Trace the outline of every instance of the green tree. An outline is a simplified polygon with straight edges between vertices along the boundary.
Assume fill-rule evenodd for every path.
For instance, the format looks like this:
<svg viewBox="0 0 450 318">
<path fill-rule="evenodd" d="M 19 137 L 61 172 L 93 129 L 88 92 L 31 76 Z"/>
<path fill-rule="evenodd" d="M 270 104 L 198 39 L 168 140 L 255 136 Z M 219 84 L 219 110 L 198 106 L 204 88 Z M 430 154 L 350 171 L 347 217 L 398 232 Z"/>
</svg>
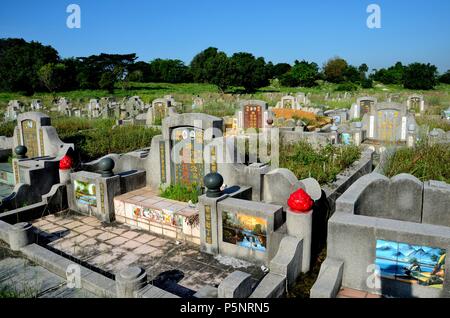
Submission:
<svg viewBox="0 0 450 318">
<path fill-rule="evenodd" d="M 231 66 L 230 74 L 232 79 L 231 81 L 232 85 L 244 87 L 246 92 L 253 92 L 257 89 L 269 85 L 269 80 L 266 67 L 265 68 L 266 64 L 263 57 L 256 58 L 250 53 L 243 52 L 239 52 L 234 54 L 230 59 L 230 68 Z"/>
<path fill-rule="evenodd" d="M 347 70 L 348 64 L 345 60 L 339 57 L 335 57 L 327 61 L 323 68 L 325 77 L 326 80 L 333 83 L 340 83 L 344 81 L 345 79 L 345 71 Z"/>
<path fill-rule="evenodd" d="M 79 58 L 81 65 L 77 78 L 81 88 L 89 89 L 104 88 L 109 90 L 113 89 L 111 82 L 116 82 L 124 79 L 126 74 L 128 74 L 128 69 L 133 64 L 136 59 L 136 54 L 103 54 Z"/>
<path fill-rule="evenodd" d="M 231 83 L 231 73 L 230 60 L 226 54 L 213 47 L 209 47 L 195 56 L 190 64 L 190 69 L 194 82 L 203 83 L 209 83 L 217 86 L 223 92 Z"/>
<path fill-rule="evenodd" d="M 99 82 L 99 87 L 102 89 L 108 90 L 109 93 L 113 93 L 114 91 L 115 86 L 116 82 L 117 82 L 123 78 L 124 71 L 123 67 L 119 66 L 115 66 L 112 70 L 104 71 L 101 75 Z"/>
<path fill-rule="evenodd" d="M 439 82 L 446 84 L 450 84 L 450 71 L 449 69 L 446 73 L 442 74 L 439 78 Z"/>
<path fill-rule="evenodd" d="M 182 83 L 190 81 L 192 78 L 189 68 L 180 60 L 162 59 L 156 59 L 150 62 L 150 81 L 154 82 L 175 83 Z"/>
<path fill-rule="evenodd" d="M 45 46 L 38 42 L 27 42 L 22 39 L 0 39 L 0 90 L 5 91 L 25 91 L 28 95 L 45 88 L 39 77 L 38 72 L 43 66 L 50 63 L 57 64 L 59 60 L 58 52 L 50 46 Z"/>
<path fill-rule="evenodd" d="M 387 69 L 383 68 L 379 70 L 375 70 L 375 72 L 372 77 L 372 79 L 380 82 L 384 84 L 402 84 L 403 82 L 403 77 L 405 69 L 405 68 L 401 62 L 397 62 L 394 66 L 392 66 Z"/>
<path fill-rule="evenodd" d="M 63 85 L 64 81 L 64 77 L 66 70 L 66 66 L 61 63 L 56 64 L 48 63 L 40 68 L 38 71 L 39 78 L 48 90 L 52 93 L 60 89 Z"/>
<path fill-rule="evenodd" d="M 351 65 L 348 65 L 343 74 L 344 76 L 344 80 L 347 82 L 355 83 L 359 83 L 361 80 L 361 74 L 359 70 L 355 67 Z"/>
<path fill-rule="evenodd" d="M 422 89 L 426 90 L 433 89 L 437 84 L 437 67 L 430 64 L 415 63 L 408 65 L 405 69 L 403 79 L 403 84 L 405 88 L 410 89 Z"/>
<path fill-rule="evenodd" d="M 281 79 L 279 78 L 289 72 L 292 68 L 290 64 L 286 63 L 279 63 L 274 65 L 271 61 L 266 64 L 266 69 L 268 77 L 272 79 L 276 78 Z"/>
<path fill-rule="evenodd" d="M 317 64 L 313 62 L 310 63 L 304 60 L 300 62 L 296 61 L 290 72 L 291 75 L 299 85 L 305 87 L 312 87 L 317 85 L 315 81 L 319 79 L 319 68 Z"/>
</svg>

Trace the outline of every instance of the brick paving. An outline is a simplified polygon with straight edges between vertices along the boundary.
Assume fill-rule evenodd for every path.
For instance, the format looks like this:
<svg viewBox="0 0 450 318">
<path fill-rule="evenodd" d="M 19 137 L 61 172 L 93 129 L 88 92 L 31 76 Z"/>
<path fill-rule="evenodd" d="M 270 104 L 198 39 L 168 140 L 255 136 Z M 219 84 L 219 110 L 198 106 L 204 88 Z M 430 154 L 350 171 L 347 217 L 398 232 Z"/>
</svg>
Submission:
<svg viewBox="0 0 450 318">
<path fill-rule="evenodd" d="M 347 288 L 342 288 L 339 292 L 337 296 L 337 298 L 382 298 L 382 296 L 374 294 L 370 294 L 370 293 L 353 289 Z"/>
<path fill-rule="evenodd" d="M 32 223 L 38 230 L 40 239 L 50 243 L 47 244 L 57 250 L 65 253 L 107 272 L 113 274 L 130 265 L 137 265 L 146 269 L 150 280 L 166 270 L 181 270 L 185 276 L 177 283 L 194 291 L 205 285 L 216 286 L 228 275 L 236 269 L 232 267 L 221 264 L 211 255 L 200 252 L 198 246 L 187 243 L 179 243 L 174 240 L 133 228 L 124 224 L 105 225 L 94 217 L 79 215 L 72 212 L 62 212 L 55 215 L 50 215 L 36 220 Z M 255 279 L 261 278 L 263 274 L 259 267 L 253 266 L 246 268 L 239 268 L 239 270 L 252 274 Z"/>
</svg>

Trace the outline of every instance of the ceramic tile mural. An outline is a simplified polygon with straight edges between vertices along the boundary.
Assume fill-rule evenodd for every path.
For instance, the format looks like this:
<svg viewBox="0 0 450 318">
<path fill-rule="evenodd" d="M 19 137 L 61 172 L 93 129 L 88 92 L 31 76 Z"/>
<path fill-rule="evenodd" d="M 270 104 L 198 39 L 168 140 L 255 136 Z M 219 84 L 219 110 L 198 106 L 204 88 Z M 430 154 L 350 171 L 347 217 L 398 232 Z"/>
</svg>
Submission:
<svg viewBox="0 0 450 318">
<path fill-rule="evenodd" d="M 76 180 L 74 182 L 75 199 L 79 204 L 88 205 L 93 207 L 97 207 L 96 188 L 95 184 Z"/>
<path fill-rule="evenodd" d="M 171 226 L 182 227 L 183 223 L 183 217 L 179 215 L 168 210 L 162 209 L 163 210 L 147 208 L 139 206 L 133 205 L 131 209 L 133 218 L 136 219 L 142 218 L 150 222 L 153 222 Z"/>
<path fill-rule="evenodd" d="M 381 240 L 377 240 L 376 251 L 376 265 L 380 266 L 381 277 L 413 284 L 418 284 L 438 288 L 442 288 L 445 275 L 445 266 L 446 250 L 439 248 L 415 245 L 390 241 Z"/>
<path fill-rule="evenodd" d="M 240 213 L 233 213 L 223 211 L 222 218 L 223 223 L 222 227 L 223 235 L 223 241 L 228 243 L 237 245 L 243 247 L 265 252 L 267 247 L 267 222 L 265 219 Z"/>
</svg>

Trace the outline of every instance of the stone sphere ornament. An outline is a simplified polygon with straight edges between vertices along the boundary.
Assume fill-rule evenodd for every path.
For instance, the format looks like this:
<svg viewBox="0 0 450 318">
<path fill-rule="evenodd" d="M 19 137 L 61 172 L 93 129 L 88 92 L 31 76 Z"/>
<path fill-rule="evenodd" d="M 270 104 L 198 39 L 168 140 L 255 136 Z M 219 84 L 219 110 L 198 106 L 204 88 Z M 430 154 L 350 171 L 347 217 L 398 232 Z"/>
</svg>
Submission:
<svg viewBox="0 0 450 318">
<path fill-rule="evenodd" d="M 204 178 L 204 184 L 207 189 L 206 196 L 212 198 L 219 197 L 222 195 L 221 186 L 223 185 L 224 181 L 223 177 L 218 173 L 208 173 Z"/>
<path fill-rule="evenodd" d="M 303 213 L 309 212 L 312 208 L 314 202 L 311 198 L 303 189 L 300 189 L 293 193 L 292 193 L 288 200 L 288 205 L 293 211 Z"/>
<path fill-rule="evenodd" d="M 98 167 L 103 178 L 104 177 L 110 177 L 114 176 L 113 170 L 115 166 L 114 160 L 108 157 L 100 160 Z"/>
<path fill-rule="evenodd" d="M 66 155 L 60 160 L 59 167 L 59 169 L 62 170 L 70 170 L 73 166 L 73 160 L 70 156 Z"/>
<path fill-rule="evenodd" d="M 26 158 L 27 149 L 28 148 L 23 145 L 20 145 L 15 148 L 15 153 L 17 157 L 17 158 L 21 159 Z"/>
</svg>

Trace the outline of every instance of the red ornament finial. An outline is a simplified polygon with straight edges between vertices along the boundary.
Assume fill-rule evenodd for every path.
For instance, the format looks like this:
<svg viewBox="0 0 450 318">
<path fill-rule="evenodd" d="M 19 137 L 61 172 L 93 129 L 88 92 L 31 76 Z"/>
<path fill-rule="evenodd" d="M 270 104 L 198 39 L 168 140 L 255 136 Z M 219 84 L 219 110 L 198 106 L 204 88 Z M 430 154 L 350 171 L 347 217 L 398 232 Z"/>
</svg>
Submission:
<svg viewBox="0 0 450 318">
<path fill-rule="evenodd" d="M 73 165 L 73 161 L 72 158 L 67 155 L 65 155 L 60 161 L 59 165 L 59 169 L 62 170 L 67 170 L 71 169 Z"/>
<path fill-rule="evenodd" d="M 290 198 L 288 200 L 288 205 L 293 211 L 302 212 L 306 212 L 310 211 L 313 205 L 313 201 L 309 195 L 302 189 L 300 189 L 295 192 L 291 194 Z"/>
</svg>

